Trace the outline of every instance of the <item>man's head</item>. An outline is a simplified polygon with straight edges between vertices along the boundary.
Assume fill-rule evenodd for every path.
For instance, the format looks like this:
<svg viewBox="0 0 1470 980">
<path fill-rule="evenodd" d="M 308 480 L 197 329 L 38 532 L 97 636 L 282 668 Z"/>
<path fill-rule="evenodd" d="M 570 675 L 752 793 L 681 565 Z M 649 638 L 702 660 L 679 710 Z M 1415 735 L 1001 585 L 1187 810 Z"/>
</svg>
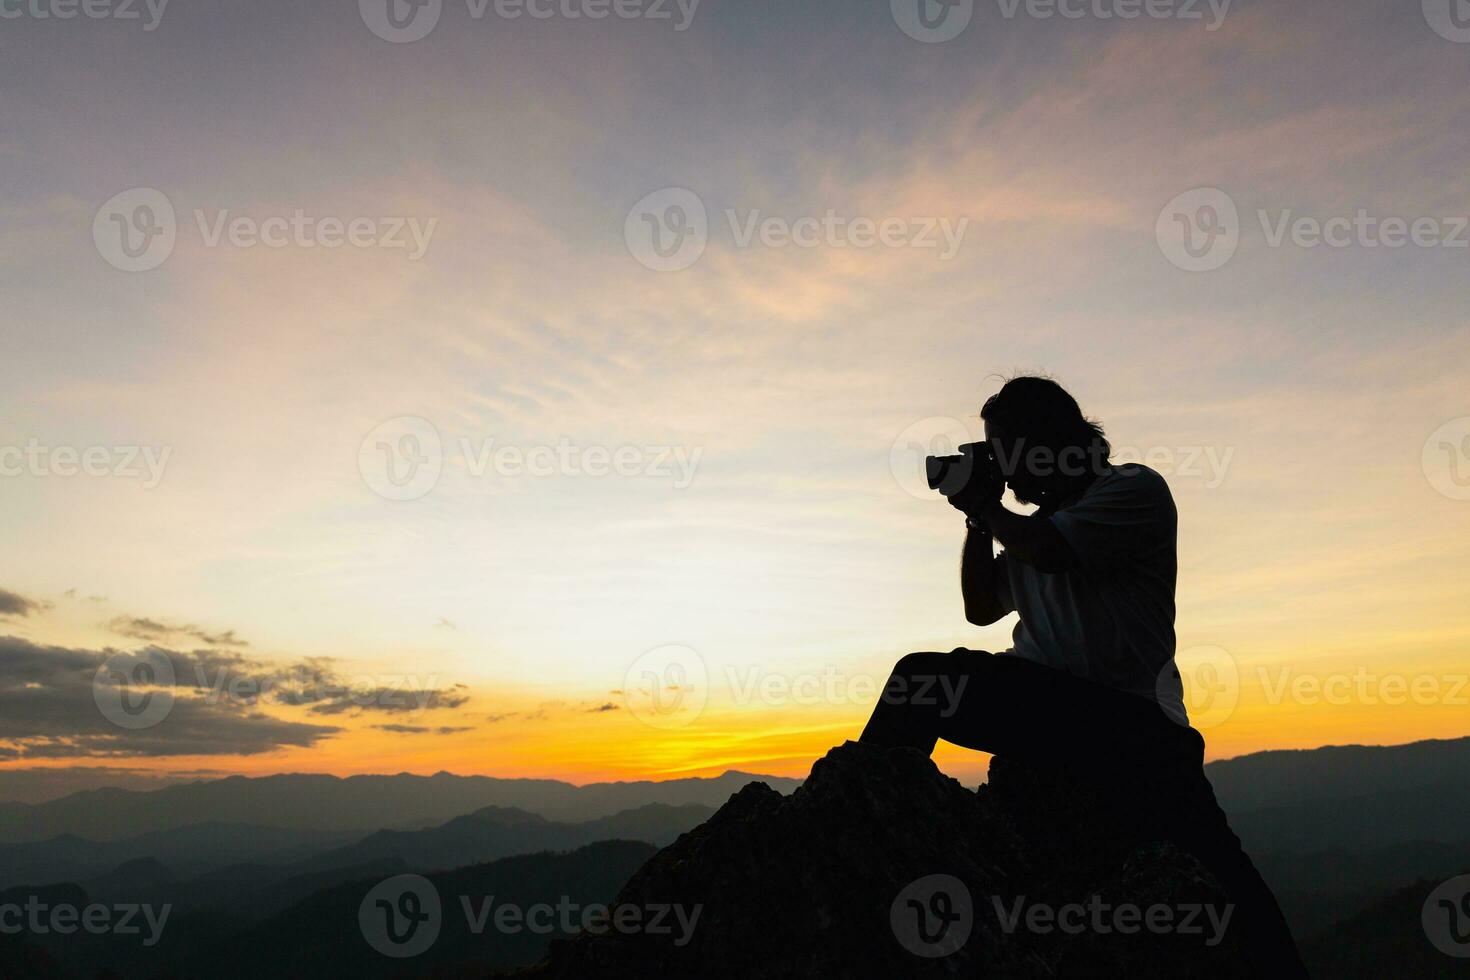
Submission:
<svg viewBox="0 0 1470 980">
<path fill-rule="evenodd" d="M 1008 380 L 997 394 L 988 399 L 981 410 L 987 438 L 1010 488 L 1021 502 L 1046 505 L 1097 476 L 1106 465 L 1111 449 L 1100 424 L 1085 417 L 1075 399 L 1056 382 L 1043 377 L 1019 376 Z"/>
</svg>

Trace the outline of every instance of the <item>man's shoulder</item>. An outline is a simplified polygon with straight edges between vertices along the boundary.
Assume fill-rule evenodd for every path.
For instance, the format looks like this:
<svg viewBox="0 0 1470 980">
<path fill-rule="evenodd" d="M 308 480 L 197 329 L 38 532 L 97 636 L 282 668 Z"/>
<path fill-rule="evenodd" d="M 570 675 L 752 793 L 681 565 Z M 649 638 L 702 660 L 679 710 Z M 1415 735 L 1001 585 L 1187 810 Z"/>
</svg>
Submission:
<svg viewBox="0 0 1470 980">
<path fill-rule="evenodd" d="M 1100 482 L 1111 481 L 1127 481 L 1130 485 L 1152 487 L 1168 491 L 1168 483 L 1164 476 L 1149 466 L 1138 462 L 1122 462 L 1120 463 L 1110 463 L 1104 470 Z"/>
<path fill-rule="evenodd" d="M 1133 462 L 1109 464 L 1084 497 L 1094 494 L 1116 496 L 1143 497 L 1158 503 L 1173 506 L 1172 493 L 1164 476 L 1145 464 Z"/>
</svg>

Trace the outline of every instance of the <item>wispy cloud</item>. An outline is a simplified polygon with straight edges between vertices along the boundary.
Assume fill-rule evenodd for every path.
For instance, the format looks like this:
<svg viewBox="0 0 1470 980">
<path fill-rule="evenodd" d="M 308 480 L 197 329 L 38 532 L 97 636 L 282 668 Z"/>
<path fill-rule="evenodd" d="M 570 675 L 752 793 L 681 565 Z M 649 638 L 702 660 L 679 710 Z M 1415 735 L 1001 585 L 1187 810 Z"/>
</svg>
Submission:
<svg viewBox="0 0 1470 980">
<path fill-rule="evenodd" d="M 32 599 L 8 590 L 0 589 L 0 617 L 26 617 L 49 608 L 51 604 L 45 601 Z"/>
</svg>

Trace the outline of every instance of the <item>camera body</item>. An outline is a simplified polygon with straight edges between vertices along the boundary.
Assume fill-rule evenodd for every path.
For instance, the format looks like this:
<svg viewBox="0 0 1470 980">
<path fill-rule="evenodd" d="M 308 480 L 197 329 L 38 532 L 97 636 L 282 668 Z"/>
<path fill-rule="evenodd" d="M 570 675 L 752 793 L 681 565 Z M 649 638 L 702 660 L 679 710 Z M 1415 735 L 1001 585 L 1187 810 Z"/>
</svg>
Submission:
<svg viewBox="0 0 1470 980">
<path fill-rule="evenodd" d="M 1004 482 L 988 441 L 959 445 L 959 455 L 927 456 L 925 463 L 928 486 L 946 497 L 954 496 L 970 484 L 977 475 L 989 483 Z"/>
</svg>

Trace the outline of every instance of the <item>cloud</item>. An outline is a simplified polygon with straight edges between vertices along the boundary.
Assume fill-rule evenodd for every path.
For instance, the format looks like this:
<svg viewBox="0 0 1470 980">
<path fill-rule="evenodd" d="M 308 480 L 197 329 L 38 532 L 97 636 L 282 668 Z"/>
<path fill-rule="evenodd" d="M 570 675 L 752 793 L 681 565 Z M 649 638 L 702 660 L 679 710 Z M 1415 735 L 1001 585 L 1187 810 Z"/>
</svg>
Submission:
<svg viewBox="0 0 1470 980">
<path fill-rule="evenodd" d="M 436 727 L 396 724 L 389 723 L 370 726 L 376 729 L 389 732 L 403 734 L 432 734 L 445 735 L 473 731 L 473 726 L 440 726 Z"/>
<path fill-rule="evenodd" d="M 620 706 L 611 702 L 606 702 L 596 706 L 586 709 L 586 713 L 603 713 L 618 710 Z"/>
<path fill-rule="evenodd" d="M 229 698 L 176 696 L 167 715 L 154 726 L 130 731 L 111 722 L 101 709 L 96 691 L 107 686 L 109 674 L 98 674 L 111 658 L 135 656 L 111 650 L 91 650 L 37 645 L 18 637 L 0 637 L 0 752 L 11 758 L 51 758 L 210 755 L 254 755 L 288 747 L 310 747 L 342 730 L 334 726 L 289 721 L 267 715 L 252 706 Z M 155 650 L 175 664 L 175 689 L 189 687 L 190 668 L 206 669 L 211 655 Z"/>
<path fill-rule="evenodd" d="M 110 630 L 119 635 L 152 643 L 175 642 L 185 639 L 193 639 L 211 646 L 244 647 L 249 643 L 235 635 L 235 631 L 211 632 L 192 624 L 172 624 L 151 618 L 131 616 L 117 616 L 107 624 Z"/>
<path fill-rule="evenodd" d="M 0 616 L 11 616 L 26 617 L 34 613 L 50 608 L 51 603 L 32 599 L 4 589 L 0 589 Z"/>
<path fill-rule="evenodd" d="M 331 673 L 315 675 L 309 683 L 279 694 L 280 702 L 307 707 L 308 713 L 315 715 L 336 715 L 352 712 L 380 712 L 390 714 L 415 713 L 431 710 L 459 708 L 469 701 L 468 687 L 463 684 L 455 684 L 448 688 L 420 686 L 414 677 L 385 677 L 389 684 L 357 684 Z"/>
<path fill-rule="evenodd" d="M 182 651 L 153 646 L 134 652 L 41 646 L 17 637 L 0 637 L 0 759 L 207 755 L 253 755 L 290 747 L 309 747 L 344 730 L 337 726 L 282 718 L 267 710 L 273 707 L 304 708 L 310 716 L 381 714 L 416 716 L 424 711 L 457 709 L 469 701 L 468 687 L 460 683 L 445 687 L 421 684 L 412 676 L 344 677 L 329 658 L 307 658 L 293 663 L 275 664 L 230 651 Z M 166 691 L 172 700 L 166 715 L 153 726 L 130 730 L 109 721 L 98 693 L 119 682 L 114 675 L 121 659 L 136 677 L 136 664 L 166 661 L 173 678 L 156 674 L 138 690 Z M 392 732 L 452 734 L 469 728 L 399 724 L 379 727 Z"/>
<path fill-rule="evenodd" d="M 518 719 L 524 721 L 546 721 L 549 717 L 548 707 L 544 705 L 531 711 L 493 713 L 485 716 L 485 720 L 492 724 L 504 721 Z"/>
</svg>

